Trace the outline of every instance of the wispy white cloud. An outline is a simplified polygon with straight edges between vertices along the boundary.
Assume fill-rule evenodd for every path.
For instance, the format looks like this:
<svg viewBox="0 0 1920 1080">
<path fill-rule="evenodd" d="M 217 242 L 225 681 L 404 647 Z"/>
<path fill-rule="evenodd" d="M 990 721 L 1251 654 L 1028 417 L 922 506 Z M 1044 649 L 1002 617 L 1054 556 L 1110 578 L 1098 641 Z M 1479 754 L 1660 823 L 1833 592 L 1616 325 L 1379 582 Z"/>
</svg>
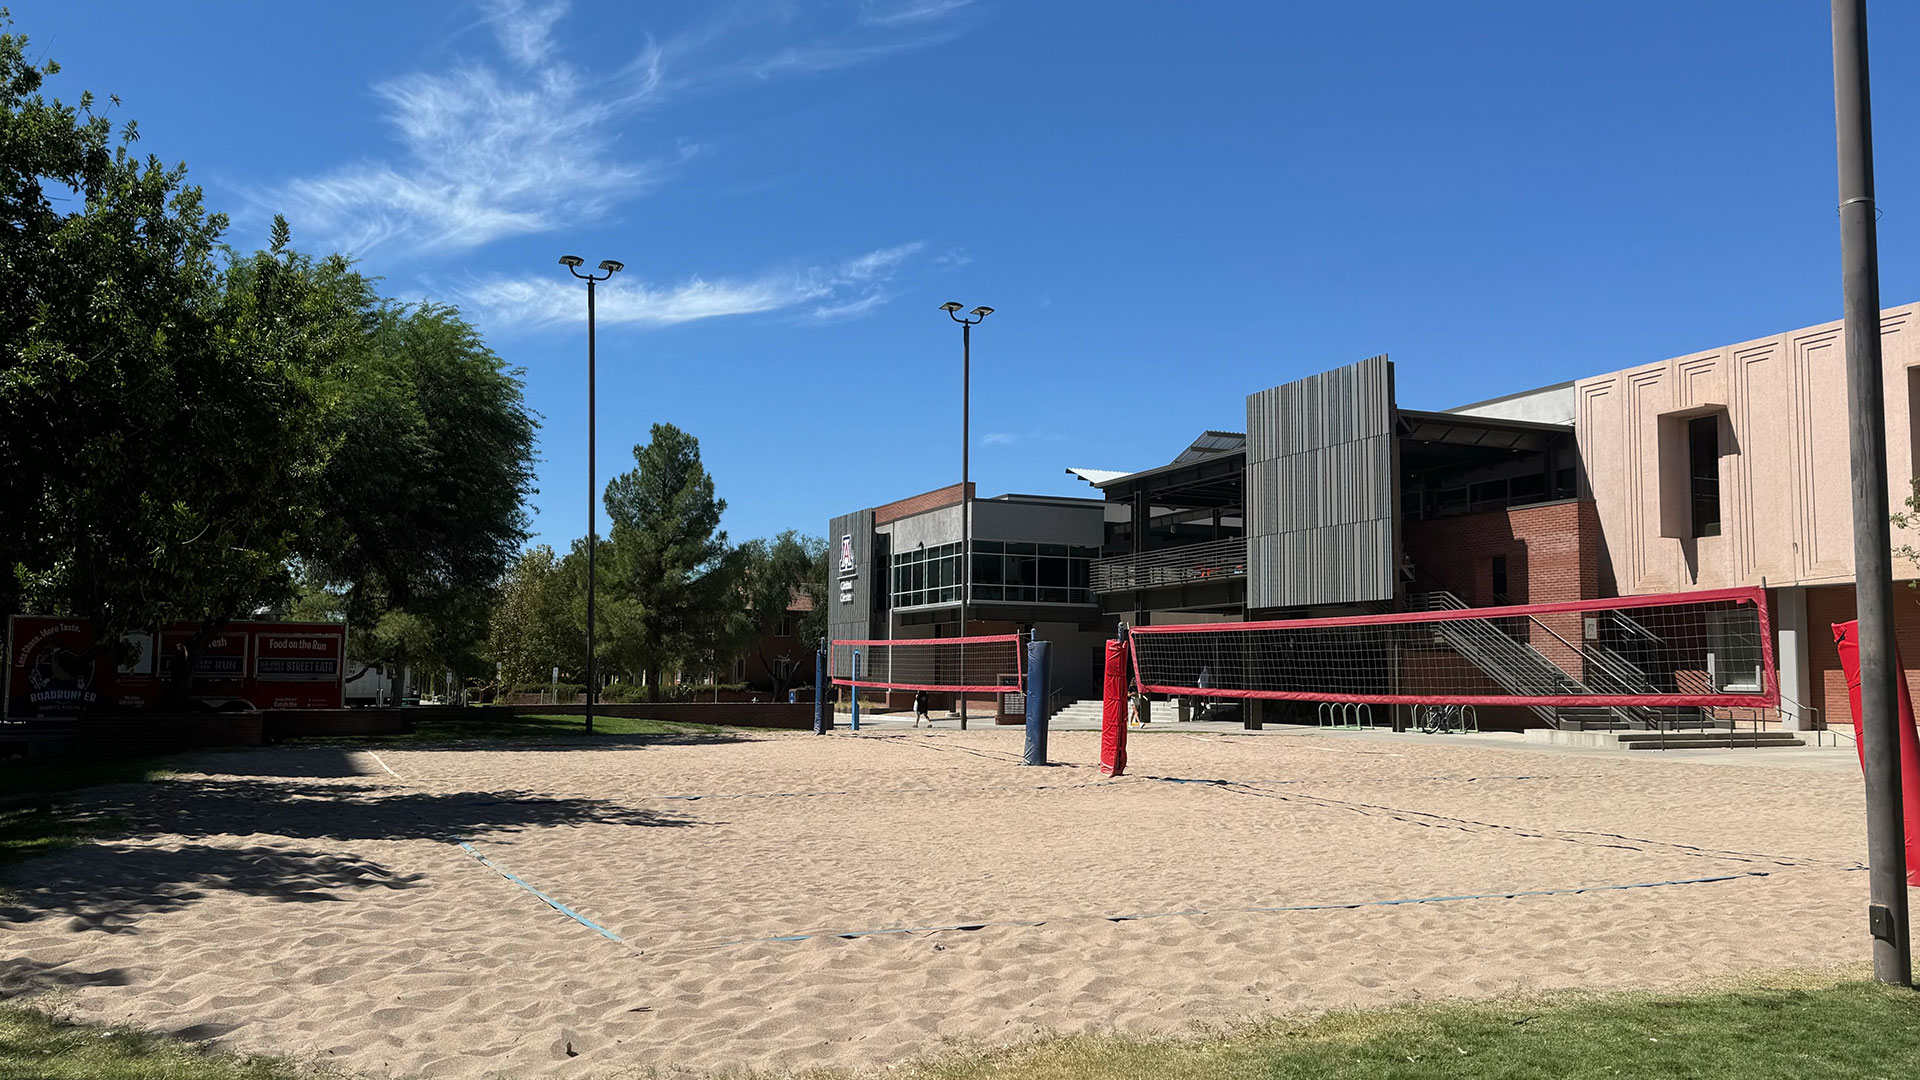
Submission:
<svg viewBox="0 0 1920 1080">
<path fill-rule="evenodd" d="M 569 5 L 562 0 L 530 5 L 520 0 L 494 0 L 486 6 L 488 22 L 493 23 L 503 51 L 523 68 L 534 68 L 547 61 L 554 53 L 556 48 L 552 33 L 553 26 L 567 11 Z"/>
<path fill-rule="evenodd" d="M 813 307 L 804 317 L 816 322 L 858 317 L 889 298 L 887 285 L 901 265 L 924 246 L 917 242 L 860 255 L 834 265 L 768 273 L 748 279 L 691 278 L 677 285 L 653 285 L 621 275 L 599 288 L 595 317 L 605 323 L 658 327 L 716 317 L 744 315 Z M 462 305 L 490 325 L 505 328 L 529 328 L 584 321 L 585 309 L 577 283 L 568 278 L 552 275 L 486 278 L 459 291 Z"/>
<path fill-rule="evenodd" d="M 991 446 L 1002 445 L 1013 445 L 1019 441 L 1019 437 L 1013 433 L 999 432 L 993 432 L 985 435 L 982 440 L 983 445 Z"/>
<path fill-rule="evenodd" d="M 285 212 L 298 230 L 361 256 L 377 250 L 455 255 L 499 239 L 546 232 L 608 218 L 618 206 L 665 182 L 706 147 L 685 139 L 672 149 L 637 155 L 620 143 L 620 121 L 696 88 L 844 67 L 936 40 L 945 3 L 917 0 L 890 5 L 871 21 L 815 36 L 757 57 L 731 38 L 770 16 L 731 12 L 700 29 L 660 42 L 650 37 L 631 62 L 607 74 L 586 71 L 564 60 L 555 33 L 568 11 L 567 0 L 486 0 L 482 20 L 505 64 L 468 56 L 444 70 L 409 74 L 382 81 L 372 89 L 399 144 L 398 155 L 366 160 L 248 194 L 259 212 Z"/>
<path fill-rule="evenodd" d="M 860 21 L 864 24 L 886 26 L 937 20 L 971 4 L 973 0 L 862 0 Z"/>
</svg>

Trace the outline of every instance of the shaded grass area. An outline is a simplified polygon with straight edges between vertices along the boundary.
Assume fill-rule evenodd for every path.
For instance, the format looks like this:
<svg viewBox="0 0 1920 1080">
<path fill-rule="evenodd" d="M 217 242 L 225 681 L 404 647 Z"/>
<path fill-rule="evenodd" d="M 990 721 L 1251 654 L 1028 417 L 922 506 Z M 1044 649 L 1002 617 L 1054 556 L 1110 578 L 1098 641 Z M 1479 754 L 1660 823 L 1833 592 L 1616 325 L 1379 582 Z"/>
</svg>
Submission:
<svg viewBox="0 0 1920 1080">
<path fill-rule="evenodd" d="M 414 732 L 400 735 L 374 736 L 347 741 L 399 745 L 420 745 L 472 741 L 587 738 L 582 716 L 536 714 L 515 716 L 488 708 L 475 708 L 455 716 L 422 718 L 416 722 Z M 696 736 L 729 733 L 729 729 L 706 725 L 596 715 L 593 736 Z M 335 738 L 320 740 L 293 740 L 338 743 L 343 740 Z"/>
<path fill-rule="evenodd" d="M 1177 1041 L 1095 1036 L 1061 1038 L 1014 1049 L 932 1059 L 897 1071 L 916 1080 L 1308 1080 L 1452 1079 L 1467 1080 L 1544 1080 L 1560 1078 L 1662 1077 L 1740 1080 L 1907 1077 L 1920 1070 L 1920 994 L 1863 981 L 1798 988 L 1767 987 L 1700 994 L 1631 994 L 1415 1007 L 1333 1014 L 1305 1024 L 1273 1021 L 1205 1040 Z"/>
<path fill-rule="evenodd" d="M 163 1037 L 62 1022 L 32 1008 L 0 1004 L 0 1080 L 262 1080 L 290 1080 L 304 1074 L 291 1062 L 208 1053 L 193 1045 Z"/>
<path fill-rule="evenodd" d="M 77 812 L 62 804 L 59 793 L 106 784 L 149 782 L 170 775 L 167 769 L 151 759 L 124 760 L 48 759 L 34 758 L 0 762 L 0 867 L 53 852 L 81 842 L 111 823 L 105 817 Z"/>
</svg>

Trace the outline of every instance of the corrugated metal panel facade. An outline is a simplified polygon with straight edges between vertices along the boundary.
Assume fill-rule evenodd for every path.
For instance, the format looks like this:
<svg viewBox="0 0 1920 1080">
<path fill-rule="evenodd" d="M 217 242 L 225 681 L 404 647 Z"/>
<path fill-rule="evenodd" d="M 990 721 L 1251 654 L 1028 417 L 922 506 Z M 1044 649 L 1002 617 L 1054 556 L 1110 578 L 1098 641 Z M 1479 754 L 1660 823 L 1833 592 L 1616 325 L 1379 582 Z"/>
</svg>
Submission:
<svg viewBox="0 0 1920 1080">
<path fill-rule="evenodd" d="M 1257 609 L 1389 600 L 1394 594 L 1394 416 L 1392 364 L 1384 355 L 1249 395 L 1247 403 L 1247 464 L 1248 608 Z"/>
</svg>

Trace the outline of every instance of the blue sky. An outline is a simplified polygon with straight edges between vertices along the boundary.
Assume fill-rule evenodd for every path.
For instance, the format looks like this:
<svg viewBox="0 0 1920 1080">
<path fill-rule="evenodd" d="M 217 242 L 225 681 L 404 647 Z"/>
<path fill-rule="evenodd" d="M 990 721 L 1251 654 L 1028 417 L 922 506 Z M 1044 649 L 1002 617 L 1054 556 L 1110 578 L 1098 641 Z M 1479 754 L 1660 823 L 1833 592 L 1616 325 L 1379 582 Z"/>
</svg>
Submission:
<svg viewBox="0 0 1920 1080">
<path fill-rule="evenodd" d="M 699 436 L 736 540 L 794 527 L 823 534 L 828 516 L 954 482 L 959 470 L 959 332 L 936 307 L 948 298 L 999 309 L 974 336 L 973 475 L 982 492 L 1089 493 L 1063 467 L 1140 468 L 1165 462 L 1201 428 L 1241 429 L 1245 393 L 1383 351 L 1396 359 L 1402 404 L 1439 408 L 1838 318 L 1840 310 L 1828 6 L 1801 2 L 1198 4 L 895 0 L 781 3 L 181 5 L 12 1 L 16 28 L 64 66 L 53 92 L 119 94 L 151 153 L 187 164 L 244 249 L 263 244 L 272 213 L 286 213 L 303 248 L 349 250 L 397 296 L 458 303 L 525 377 L 543 424 L 535 533 L 560 547 L 585 529 L 585 298 L 555 262 L 562 252 L 627 263 L 600 304 L 600 477 L 625 469 L 651 422 L 672 421 Z M 1901 62 L 1920 35 L 1920 7 L 1872 4 L 1883 295 L 1888 306 L 1920 299 L 1914 206 L 1920 203 L 1920 70 Z"/>
</svg>

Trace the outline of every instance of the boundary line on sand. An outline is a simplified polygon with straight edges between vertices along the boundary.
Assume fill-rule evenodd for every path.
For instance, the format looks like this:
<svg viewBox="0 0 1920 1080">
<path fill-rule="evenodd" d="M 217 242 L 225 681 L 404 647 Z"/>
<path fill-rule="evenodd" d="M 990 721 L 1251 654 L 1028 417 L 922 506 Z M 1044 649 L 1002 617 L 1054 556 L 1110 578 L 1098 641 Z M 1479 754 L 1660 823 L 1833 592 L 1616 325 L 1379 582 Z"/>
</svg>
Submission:
<svg viewBox="0 0 1920 1080">
<path fill-rule="evenodd" d="M 625 945 L 626 940 L 613 931 L 584 916 L 558 900 L 536 888 L 502 866 L 485 857 L 467 840 L 456 841 L 457 845 L 476 860 L 534 896 L 558 912 L 593 930 L 611 941 Z"/>
<path fill-rule="evenodd" d="M 882 935 L 962 930 L 970 931 L 994 927 L 1038 927 L 1053 922 L 1128 922 L 1159 918 L 1200 916 L 1214 914 L 1278 913 L 1357 909 L 1375 906 L 1396 906 L 1465 901 L 1552 896 L 1731 882 L 1773 876 L 1767 871 L 1747 871 L 1735 874 L 1698 878 L 1622 884 L 1609 884 L 1506 892 L 1279 906 L 1240 906 L 1117 915 L 1071 916 L 1049 920 L 991 920 L 961 924 L 848 931 L 826 931 L 727 941 L 705 946 L 692 946 L 687 949 L 715 949 L 741 945 L 792 942 L 824 938 L 854 939 Z"/>
<path fill-rule="evenodd" d="M 377 753 L 369 749 L 365 751 L 381 766 L 381 768 L 397 779 L 401 779 L 398 773 L 391 769 Z"/>
</svg>

